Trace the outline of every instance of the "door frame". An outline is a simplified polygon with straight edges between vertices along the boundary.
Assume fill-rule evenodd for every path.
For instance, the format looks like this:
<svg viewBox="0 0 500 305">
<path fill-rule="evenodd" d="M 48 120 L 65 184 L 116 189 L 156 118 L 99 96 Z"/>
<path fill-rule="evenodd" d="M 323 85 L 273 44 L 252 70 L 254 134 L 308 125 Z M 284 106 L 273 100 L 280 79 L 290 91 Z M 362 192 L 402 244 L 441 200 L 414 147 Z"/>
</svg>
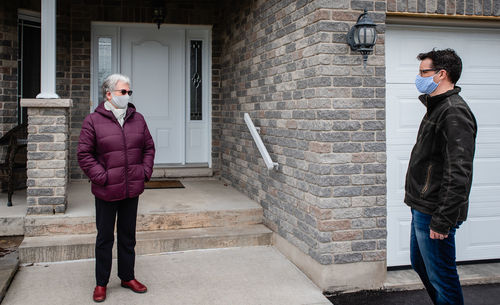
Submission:
<svg viewBox="0 0 500 305">
<path fill-rule="evenodd" d="M 98 62 L 96 56 L 98 53 L 98 44 L 97 42 L 99 38 L 111 38 L 111 54 L 112 58 L 111 65 L 111 70 L 115 73 L 121 73 L 121 68 L 120 64 L 121 60 L 121 29 L 126 27 L 139 28 L 149 28 L 156 29 L 154 24 L 136 23 L 114 22 L 91 21 L 91 54 L 90 67 L 91 77 L 90 92 L 89 111 L 93 112 L 98 105 L 102 97 L 98 96 L 100 84 L 97 76 L 98 70 Z M 194 37 L 198 38 L 197 34 L 193 36 L 190 32 L 198 30 L 207 31 L 206 41 L 207 45 L 205 58 L 207 58 L 203 66 L 207 72 L 207 77 L 204 83 L 206 88 L 203 93 L 203 106 L 206 106 L 206 115 L 203 120 L 206 119 L 207 147 L 207 152 L 208 168 L 212 168 L 212 76 L 212 25 L 195 25 L 173 24 L 162 24 L 161 27 L 176 29 L 185 29 L 186 44 L 188 39 Z M 185 118 L 188 114 L 188 108 L 189 106 L 188 95 L 186 95 L 185 106 Z M 189 75 L 186 74 L 185 83 L 185 90 L 188 91 L 189 85 Z M 186 160 L 186 135 L 184 135 L 184 160 Z M 184 119 L 184 134 L 187 128 L 187 121 Z M 185 66 L 187 70 L 189 65 L 186 58 Z M 190 51 L 187 48 L 186 52 Z"/>
</svg>

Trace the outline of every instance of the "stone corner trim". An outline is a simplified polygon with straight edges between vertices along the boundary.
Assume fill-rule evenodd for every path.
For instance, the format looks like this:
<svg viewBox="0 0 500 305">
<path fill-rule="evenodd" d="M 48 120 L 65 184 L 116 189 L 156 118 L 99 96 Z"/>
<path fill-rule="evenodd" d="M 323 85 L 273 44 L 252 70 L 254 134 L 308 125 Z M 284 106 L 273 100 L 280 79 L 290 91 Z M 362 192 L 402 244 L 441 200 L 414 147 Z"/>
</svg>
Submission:
<svg viewBox="0 0 500 305">
<path fill-rule="evenodd" d="M 28 120 L 27 187 L 28 215 L 39 214 L 55 214 L 64 213 L 67 207 L 68 165 L 68 160 L 70 108 L 72 104 L 72 99 L 22 99 L 21 105 L 28 108 Z"/>
<path fill-rule="evenodd" d="M 21 99 L 21 106 L 23 107 L 38 108 L 68 108 L 73 106 L 73 102 L 72 99 Z"/>
<path fill-rule="evenodd" d="M 318 262 L 282 237 L 273 232 L 273 245 L 315 283 L 321 290 L 332 292 L 350 290 L 356 291 L 359 290 L 370 290 L 382 288 L 386 277 L 386 273 L 387 269 L 385 261 L 364 261 L 352 263 L 341 264 L 323 265 Z"/>
</svg>

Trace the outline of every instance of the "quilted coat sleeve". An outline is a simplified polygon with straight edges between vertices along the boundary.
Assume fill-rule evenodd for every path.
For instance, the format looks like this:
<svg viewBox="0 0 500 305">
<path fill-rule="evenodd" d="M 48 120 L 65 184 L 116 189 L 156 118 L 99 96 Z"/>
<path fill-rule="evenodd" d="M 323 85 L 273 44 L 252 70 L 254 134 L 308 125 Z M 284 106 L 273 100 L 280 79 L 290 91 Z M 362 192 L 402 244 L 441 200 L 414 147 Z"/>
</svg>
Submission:
<svg viewBox="0 0 500 305">
<path fill-rule="evenodd" d="M 92 119 L 90 114 L 85 119 L 83 123 L 79 139 L 78 147 L 77 152 L 77 157 L 79 165 L 84 172 L 92 182 L 98 185 L 104 186 L 107 181 L 107 173 L 105 169 L 98 161 L 96 157 L 96 135 Z"/>
<path fill-rule="evenodd" d="M 143 162 L 145 174 L 145 181 L 149 181 L 151 178 L 153 171 L 154 160 L 155 154 L 155 148 L 153 139 L 150 133 L 147 125 L 145 121 L 144 124 L 144 128 L 145 128 L 144 132 L 145 138 L 143 152 Z"/>
</svg>

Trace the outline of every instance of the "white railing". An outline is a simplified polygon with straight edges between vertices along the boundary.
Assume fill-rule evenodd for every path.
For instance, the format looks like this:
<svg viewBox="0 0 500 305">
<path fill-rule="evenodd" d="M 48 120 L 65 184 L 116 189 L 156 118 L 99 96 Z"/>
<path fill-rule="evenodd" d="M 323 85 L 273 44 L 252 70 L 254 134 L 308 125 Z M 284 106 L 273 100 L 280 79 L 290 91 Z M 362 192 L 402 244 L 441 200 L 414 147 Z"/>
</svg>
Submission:
<svg viewBox="0 0 500 305">
<path fill-rule="evenodd" d="M 278 164 L 277 162 L 273 162 L 265 146 L 264 145 L 262 140 L 248 113 L 244 113 L 244 119 L 255 142 L 258 149 L 262 156 L 268 170 L 274 169 L 277 170 L 278 168 Z"/>
</svg>

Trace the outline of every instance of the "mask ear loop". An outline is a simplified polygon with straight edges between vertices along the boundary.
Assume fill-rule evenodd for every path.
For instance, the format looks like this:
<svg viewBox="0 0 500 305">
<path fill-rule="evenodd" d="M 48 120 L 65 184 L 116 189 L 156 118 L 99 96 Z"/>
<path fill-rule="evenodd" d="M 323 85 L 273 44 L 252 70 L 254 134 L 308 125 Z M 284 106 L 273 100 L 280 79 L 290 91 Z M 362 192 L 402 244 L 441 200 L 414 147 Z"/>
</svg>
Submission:
<svg viewBox="0 0 500 305">
<path fill-rule="evenodd" d="M 442 69 L 438 70 L 436 74 L 434 74 L 439 76 L 437 77 L 442 77 L 440 76 L 439 75 L 442 71 L 443 71 L 447 72 L 445 71 L 447 70 Z"/>
</svg>

